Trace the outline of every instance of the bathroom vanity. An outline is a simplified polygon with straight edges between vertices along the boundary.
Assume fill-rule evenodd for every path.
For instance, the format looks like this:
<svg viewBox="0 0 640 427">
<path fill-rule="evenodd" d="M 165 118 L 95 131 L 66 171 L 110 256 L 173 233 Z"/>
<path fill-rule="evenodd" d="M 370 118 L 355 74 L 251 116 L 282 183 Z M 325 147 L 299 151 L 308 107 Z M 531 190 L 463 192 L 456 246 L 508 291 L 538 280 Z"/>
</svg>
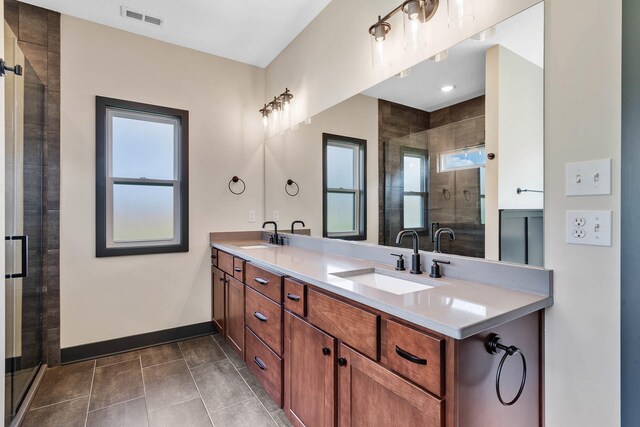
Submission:
<svg viewBox="0 0 640 427">
<path fill-rule="evenodd" d="M 299 426 L 367 425 L 458 426 L 542 425 L 543 308 L 552 305 L 551 272 L 543 269 L 437 254 L 437 259 L 450 261 L 439 280 L 394 269 L 395 261 L 387 247 L 288 234 L 288 246 L 271 245 L 261 232 L 212 233 L 212 321 L 293 424 Z M 495 333 L 501 338 L 495 355 L 487 348 Z M 421 253 L 426 271 L 435 254 Z M 496 375 L 503 356 L 505 360 L 497 390 Z M 510 406 L 499 403 L 498 390 L 504 403 L 511 403 L 523 385 L 518 400 Z M 523 370 L 526 359 L 526 380 Z"/>
</svg>

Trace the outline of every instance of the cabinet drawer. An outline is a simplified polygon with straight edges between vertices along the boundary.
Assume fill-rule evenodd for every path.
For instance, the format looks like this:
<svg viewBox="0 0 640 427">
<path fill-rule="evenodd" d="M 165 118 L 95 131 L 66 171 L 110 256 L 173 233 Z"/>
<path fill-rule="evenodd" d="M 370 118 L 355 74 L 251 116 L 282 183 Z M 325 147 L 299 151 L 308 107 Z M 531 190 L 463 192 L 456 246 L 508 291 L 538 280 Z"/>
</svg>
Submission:
<svg viewBox="0 0 640 427">
<path fill-rule="evenodd" d="M 221 270 L 230 275 L 233 275 L 234 270 L 233 272 L 234 257 L 231 255 L 221 251 L 218 251 L 217 259 L 218 263 L 217 267 Z"/>
<path fill-rule="evenodd" d="M 245 361 L 249 370 L 251 371 L 269 395 L 279 407 L 282 407 L 282 359 L 269 349 L 252 331 L 247 328 L 246 333 L 246 344 L 245 353 L 246 357 Z"/>
<path fill-rule="evenodd" d="M 379 316 L 354 306 L 309 289 L 307 295 L 307 319 L 311 323 L 373 359 L 378 361 Z"/>
<path fill-rule="evenodd" d="M 270 298 L 278 303 L 282 303 L 282 280 L 283 276 L 266 270 L 249 263 L 247 263 L 245 267 L 246 273 L 246 284 L 253 288 L 264 295 Z"/>
<path fill-rule="evenodd" d="M 218 261 L 218 250 L 214 248 L 212 248 L 211 251 L 211 261 L 212 265 L 217 267 Z"/>
<path fill-rule="evenodd" d="M 234 257 L 233 262 L 233 274 L 234 278 L 244 283 L 244 279 L 245 279 L 244 275 L 245 267 L 245 261 L 239 258 Z"/>
<path fill-rule="evenodd" d="M 247 287 L 245 295 L 245 324 L 278 355 L 282 355 L 282 306 L 263 296 L 251 288 Z"/>
<path fill-rule="evenodd" d="M 389 319 L 386 329 L 386 355 L 389 368 L 439 396 L 443 395 L 444 340 L 410 328 Z"/>
<path fill-rule="evenodd" d="M 285 308 L 298 315 L 304 317 L 306 316 L 306 290 L 307 286 L 289 278 L 284 278 L 284 304 Z"/>
</svg>

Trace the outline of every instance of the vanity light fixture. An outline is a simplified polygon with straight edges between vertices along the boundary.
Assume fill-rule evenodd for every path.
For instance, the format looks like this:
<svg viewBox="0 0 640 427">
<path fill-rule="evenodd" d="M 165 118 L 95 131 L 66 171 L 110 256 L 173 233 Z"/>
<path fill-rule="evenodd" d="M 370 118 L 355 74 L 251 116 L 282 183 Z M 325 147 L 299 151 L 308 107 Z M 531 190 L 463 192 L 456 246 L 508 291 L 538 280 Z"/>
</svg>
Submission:
<svg viewBox="0 0 640 427">
<path fill-rule="evenodd" d="M 447 93 L 452 91 L 457 87 L 454 85 L 445 85 L 440 88 L 440 89 L 442 92 Z"/>
<path fill-rule="evenodd" d="M 282 125 L 280 118 L 281 112 L 288 113 L 291 102 L 294 96 L 287 87 L 284 92 L 278 96 L 274 96 L 273 100 L 258 110 L 262 117 L 264 128 L 265 126 L 265 130 L 271 121 L 277 126 Z"/>
<path fill-rule="evenodd" d="M 448 4 L 448 24 L 450 28 L 463 29 L 465 25 L 467 25 L 475 20 L 475 17 L 473 13 L 473 0 L 447 0 Z"/>
<path fill-rule="evenodd" d="M 424 36 L 420 24 L 428 22 L 434 16 L 439 4 L 439 0 L 407 0 L 402 3 L 383 17 L 379 16 L 377 22 L 369 28 L 369 33 L 372 37 L 372 57 L 374 66 L 380 66 L 385 63 L 384 44 L 387 34 L 392 30 L 388 20 L 398 12 L 402 10 L 403 14 L 405 45 L 406 48 L 415 50 L 425 46 Z"/>
</svg>

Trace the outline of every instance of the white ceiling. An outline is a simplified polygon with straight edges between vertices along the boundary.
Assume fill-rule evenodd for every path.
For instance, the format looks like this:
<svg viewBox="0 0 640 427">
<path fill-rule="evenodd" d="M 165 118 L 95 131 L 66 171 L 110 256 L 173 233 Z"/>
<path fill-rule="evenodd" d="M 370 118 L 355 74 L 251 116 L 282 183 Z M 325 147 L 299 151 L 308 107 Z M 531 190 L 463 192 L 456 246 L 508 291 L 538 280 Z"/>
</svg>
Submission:
<svg viewBox="0 0 640 427">
<path fill-rule="evenodd" d="M 20 0 L 27 3 L 94 22 L 200 51 L 261 67 L 266 67 L 324 8 L 331 0 L 183 0 Z M 136 11 L 164 19 L 164 25 L 160 27 L 120 16 L 120 5 L 126 6 Z"/>
<path fill-rule="evenodd" d="M 495 36 L 485 41 L 467 40 L 449 49 L 449 57 L 441 62 L 425 61 L 413 67 L 409 76 L 401 79 L 393 77 L 363 92 L 366 95 L 409 106 L 426 111 L 432 111 L 485 94 L 485 50 L 499 44 L 543 68 L 544 46 L 544 16 L 543 3 L 540 3 L 497 25 Z M 445 85 L 456 85 L 453 91 L 445 93 L 439 89 Z"/>
</svg>

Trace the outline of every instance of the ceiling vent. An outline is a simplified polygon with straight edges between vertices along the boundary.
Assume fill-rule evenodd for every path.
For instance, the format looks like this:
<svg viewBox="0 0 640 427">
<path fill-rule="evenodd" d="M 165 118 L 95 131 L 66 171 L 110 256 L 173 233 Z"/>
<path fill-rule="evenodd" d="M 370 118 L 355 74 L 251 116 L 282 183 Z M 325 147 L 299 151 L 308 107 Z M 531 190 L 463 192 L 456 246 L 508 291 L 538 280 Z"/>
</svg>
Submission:
<svg viewBox="0 0 640 427">
<path fill-rule="evenodd" d="M 157 26 L 162 26 L 164 21 L 160 18 L 149 15 L 133 10 L 126 6 L 121 6 L 120 8 L 121 16 L 139 21 L 148 23 Z"/>
</svg>

